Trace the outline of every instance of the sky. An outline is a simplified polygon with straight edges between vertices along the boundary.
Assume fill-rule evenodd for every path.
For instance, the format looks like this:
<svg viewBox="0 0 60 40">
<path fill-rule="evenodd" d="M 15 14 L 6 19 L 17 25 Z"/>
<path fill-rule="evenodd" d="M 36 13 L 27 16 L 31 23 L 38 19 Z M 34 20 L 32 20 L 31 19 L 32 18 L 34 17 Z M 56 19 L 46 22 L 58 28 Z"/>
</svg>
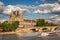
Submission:
<svg viewBox="0 0 60 40">
<path fill-rule="evenodd" d="M 60 25 L 60 0 L 0 0 L 0 20 L 8 20 L 9 18 L 10 13 L 11 15 L 11 11 L 20 10 L 20 11 L 24 17 L 24 19 L 33 20 L 40 19 L 38 18 L 42 19 L 41 18 L 45 19 L 50 22 L 59 23 Z"/>
<path fill-rule="evenodd" d="M 53 3 L 57 1 L 55 0 L 0 0 L 1 1 L 5 3 L 5 5 L 14 5 L 18 4 L 25 5 L 34 5 L 47 3 Z"/>
</svg>

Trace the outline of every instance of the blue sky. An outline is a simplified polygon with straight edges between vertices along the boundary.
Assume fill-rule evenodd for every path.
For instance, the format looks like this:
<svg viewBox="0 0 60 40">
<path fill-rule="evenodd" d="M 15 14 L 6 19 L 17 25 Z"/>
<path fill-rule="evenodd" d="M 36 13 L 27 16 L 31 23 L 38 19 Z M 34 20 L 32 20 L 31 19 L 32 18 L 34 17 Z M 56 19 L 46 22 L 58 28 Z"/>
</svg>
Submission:
<svg viewBox="0 0 60 40">
<path fill-rule="evenodd" d="M 14 5 L 18 4 L 25 5 L 34 5 L 47 3 L 53 3 L 57 0 L 46 0 L 48 1 L 42 0 L 0 0 L 1 1 L 5 3 L 5 5 Z M 38 2 L 38 3 L 37 4 L 37 2 Z"/>
<path fill-rule="evenodd" d="M 60 5 L 59 7 L 60 3 L 59 5 L 60 1 L 60 0 L 0 0 L 0 7 L 1 5 L 0 10 L 0 21 L 2 19 L 6 19 L 7 20 L 8 19 L 10 10 L 11 10 L 15 9 L 13 10 L 17 9 L 21 9 L 23 15 L 25 19 L 34 20 L 34 19 L 43 18 L 50 21 L 52 20 L 57 21 L 59 21 L 60 19 Z M 56 8 L 57 6 L 57 10 Z M 3 6 L 2 7 L 2 5 L 3 5 Z M 10 9 L 9 10 L 9 8 L 10 8 Z M 6 14 L 7 13 L 9 14 Z M 50 19 L 50 20 L 49 20 L 49 19 Z"/>
</svg>

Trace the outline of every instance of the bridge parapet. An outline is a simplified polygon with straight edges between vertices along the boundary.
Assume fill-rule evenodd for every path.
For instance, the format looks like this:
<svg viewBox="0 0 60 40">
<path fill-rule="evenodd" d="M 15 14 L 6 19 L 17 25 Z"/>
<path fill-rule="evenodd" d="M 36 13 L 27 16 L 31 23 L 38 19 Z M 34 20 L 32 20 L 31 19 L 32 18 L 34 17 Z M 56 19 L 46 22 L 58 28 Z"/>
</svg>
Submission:
<svg viewBox="0 0 60 40">
<path fill-rule="evenodd" d="M 33 31 L 40 32 L 47 32 L 52 31 L 59 30 L 60 28 L 59 26 L 48 26 L 50 27 L 47 26 L 45 27 L 35 27 L 23 28 L 16 31 L 21 32 L 35 32 Z"/>
</svg>

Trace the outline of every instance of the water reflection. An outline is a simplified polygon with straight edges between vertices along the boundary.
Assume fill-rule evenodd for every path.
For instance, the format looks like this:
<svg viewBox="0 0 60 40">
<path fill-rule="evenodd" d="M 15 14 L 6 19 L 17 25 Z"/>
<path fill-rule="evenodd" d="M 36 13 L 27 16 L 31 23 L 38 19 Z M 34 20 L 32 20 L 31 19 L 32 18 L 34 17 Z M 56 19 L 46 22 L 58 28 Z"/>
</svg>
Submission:
<svg viewBox="0 0 60 40">
<path fill-rule="evenodd" d="M 14 34 L 10 34 L 6 35 L 0 35 L 0 40 L 17 40 L 19 38 Z"/>
<path fill-rule="evenodd" d="M 40 37 L 37 35 L 33 36 L 29 35 L 31 36 L 26 36 L 25 38 L 25 35 L 23 36 L 22 37 L 15 34 L 9 34 L 7 35 L 0 35 L 0 40 L 60 40 L 60 36 L 58 37 Z M 34 33 L 33 32 L 33 34 L 34 34 Z"/>
</svg>

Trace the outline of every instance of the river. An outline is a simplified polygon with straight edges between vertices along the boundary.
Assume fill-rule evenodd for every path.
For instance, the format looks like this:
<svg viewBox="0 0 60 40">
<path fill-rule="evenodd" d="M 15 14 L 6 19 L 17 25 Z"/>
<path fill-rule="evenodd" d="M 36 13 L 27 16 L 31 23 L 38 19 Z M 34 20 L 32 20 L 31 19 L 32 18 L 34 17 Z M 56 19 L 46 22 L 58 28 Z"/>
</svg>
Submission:
<svg viewBox="0 0 60 40">
<path fill-rule="evenodd" d="M 6 34 L 8 35 L 4 34 L 6 35 L 0 35 L 0 40 L 60 40 L 60 36 L 54 37 L 39 37 L 38 35 L 32 34 L 26 34 L 23 36 L 19 36 L 15 34 Z M 35 35 L 35 36 L 34 37 L 34 35 Z"/>
</svg>

